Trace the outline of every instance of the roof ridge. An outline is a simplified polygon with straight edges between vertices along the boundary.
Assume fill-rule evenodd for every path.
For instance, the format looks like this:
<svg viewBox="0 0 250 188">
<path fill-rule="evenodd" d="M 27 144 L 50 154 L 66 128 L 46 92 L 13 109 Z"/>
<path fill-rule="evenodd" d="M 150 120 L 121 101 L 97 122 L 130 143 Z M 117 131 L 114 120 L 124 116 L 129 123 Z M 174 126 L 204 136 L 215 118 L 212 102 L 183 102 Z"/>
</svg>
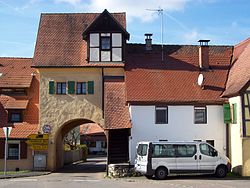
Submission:
<svg viewBox="0 0 250 188">
<path fill-rule="evenodd" d="M 190 44 L 163 44 L 163 46 L 186 46 L 190 47 L 188 46 L 192 47 L 201 46 L 197 44 L 198 45 Z M 209 47 L 235 47 L 232 45 L 209 45 Z M 127 43 L 127 45 L 145 45 L 145 43 Z M 152 44 L 152 46 L 161 46 L 161 44 Z"/>
<path fill-rule="evenodd" d="M 241 46 L 242 45 L 248 42 L 250 42 L 250 37 L 248 37 L 248 38 L 235 45 L 235 47 Z"/>
<path fill-rule="evenodd" d="M 0 59 L 33 59 L 33 57 L 1 57 L 0 55 Z"/>
<path fill-rule="evenodd" d="M 57 12 L 59 13 L 41 13 L 41 15 L 64 15 L 73 14 L 71 15 L 76 14 L 101 14 L 101 12 L 91 12 L 87 13 L 89 12 L 83 12 L 85 13 L 81 12 L 83 13 L 79 12 L 67 12 L 69 13 L 65 12 L 61 12 L 63 13 Z M 109 13 L 112 14 L 126 14 L 126 12 L 111 12 L 113 13 Z"/>
</svg>

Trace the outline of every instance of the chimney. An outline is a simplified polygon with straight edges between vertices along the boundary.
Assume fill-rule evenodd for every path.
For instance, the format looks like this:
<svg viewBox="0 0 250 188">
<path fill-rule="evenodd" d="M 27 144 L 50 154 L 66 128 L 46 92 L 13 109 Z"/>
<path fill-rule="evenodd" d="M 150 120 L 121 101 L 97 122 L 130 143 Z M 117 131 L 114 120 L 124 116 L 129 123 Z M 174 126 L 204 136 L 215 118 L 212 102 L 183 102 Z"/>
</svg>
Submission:
<svg viewBox="0 0 250 188">
<path fill-rule="evenodd" d="M 145 35 L 145 46 L 146 44 L 145 48 L 147 52 L 148 51 L 152 50 L 152 38 L 151 38 L 153 34 L 147 33 Z"/>
<path fill-rule="evenodd" d="M 211 41 L 209 40 L 199 40 L 198 42 L 200 43 L 199 50 L 199 67 L 202 69 L 209 69 L 209 48 L 208 43 Z"/>
</svg>

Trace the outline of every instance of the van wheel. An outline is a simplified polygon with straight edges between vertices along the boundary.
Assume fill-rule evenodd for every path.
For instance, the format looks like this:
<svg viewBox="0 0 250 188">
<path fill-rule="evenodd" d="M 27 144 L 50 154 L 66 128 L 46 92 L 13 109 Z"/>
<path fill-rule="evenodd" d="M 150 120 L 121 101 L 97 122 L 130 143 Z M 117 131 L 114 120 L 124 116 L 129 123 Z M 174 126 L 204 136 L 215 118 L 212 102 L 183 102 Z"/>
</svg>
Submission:
<svg viewBox="0 0 250 188">
<path fill-rule="evenodd" d="M 227 172 L 228 172 L 226 167 L 224 166 L 218 166 L 216 170 L 216 171 L 215 175 L 220 178 L 224 178 L 227 174 Z"/>
<path fill-rule="evenodd" d="M 148 179 L 152 179 L 153 176 L 151 175 L 143 175 Z"/>
<path fill-rule="evenodd" d="M 167 175 L 167 169 L 164 167 L 160 167 L 156 170 L 155 174 L 156 178 L 160 180 L 166 179 Z"/>
</svg>

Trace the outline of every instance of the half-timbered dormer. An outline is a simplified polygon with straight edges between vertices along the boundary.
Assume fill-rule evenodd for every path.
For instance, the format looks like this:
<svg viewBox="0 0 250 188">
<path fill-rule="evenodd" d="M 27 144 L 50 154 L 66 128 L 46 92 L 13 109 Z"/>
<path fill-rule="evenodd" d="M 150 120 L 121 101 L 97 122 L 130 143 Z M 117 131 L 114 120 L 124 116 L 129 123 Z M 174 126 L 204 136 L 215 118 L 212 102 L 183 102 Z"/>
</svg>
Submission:
<svg viewBox="0 0 250 188">
<path fill-rule="evenodd" d="M 123 53 L 126 40 L 129 40 L 129 34 L 121 24 L 105 9 L 83 32 L 83 39 L 87 41 L 88 45 L 88 62 L 109 62 L 116 63 L 123 62 L 124 57 Z"/>
</svg>

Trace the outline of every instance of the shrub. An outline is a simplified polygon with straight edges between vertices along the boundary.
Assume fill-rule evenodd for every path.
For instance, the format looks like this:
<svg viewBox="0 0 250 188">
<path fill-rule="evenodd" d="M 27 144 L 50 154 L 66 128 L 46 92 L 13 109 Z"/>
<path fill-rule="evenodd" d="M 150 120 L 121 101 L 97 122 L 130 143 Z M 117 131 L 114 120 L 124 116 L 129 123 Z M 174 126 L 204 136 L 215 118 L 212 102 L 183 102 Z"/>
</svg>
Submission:
<svg viewBox="0 0 250 188">
<path fill-rule="evenodd" d="M 87 145 L 83 144 L 80 145 L 79 146 L 78 144 L 77 149 L 81 149 L 83 153 L 83 161 L 86 161 L 88 153 L 88 149 Z"/>
</svg>

